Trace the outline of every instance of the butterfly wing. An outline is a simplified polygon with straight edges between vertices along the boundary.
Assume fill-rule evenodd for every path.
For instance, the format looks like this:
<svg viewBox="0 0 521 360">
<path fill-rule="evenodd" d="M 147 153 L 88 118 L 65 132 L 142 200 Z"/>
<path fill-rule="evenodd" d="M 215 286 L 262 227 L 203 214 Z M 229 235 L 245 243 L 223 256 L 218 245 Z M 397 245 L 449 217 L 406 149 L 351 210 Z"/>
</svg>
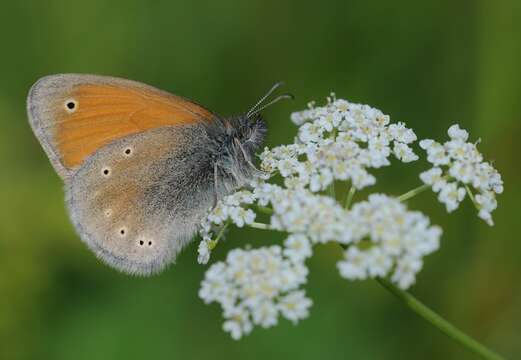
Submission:
<svg viewBox="0 0 521 360">
<path fill-rule="evenodd" d="M 210 121 L 216 117 L 210 111 L 191 101 L 135 81 L 95 75 L 59 74 L 42 78 L 34 84 L 29 93 L 27 103 L 28 116 L 34 132 L 41 143 L 55 169 L 62 179 L 67 179 L 80 167 L 87 157 L 103 146 L 129 135 L 164 126 L 186 124 L 203 121 Z"/>
<path fill-rule="evenodd" d="M 200 222 L 201 217 L 213 202 L 212 161 L 205 129 L 201 124 L 163 127 L 128 136 L 103 147 L 89 157 L 66 185 L 67 203 L 72 220 L 82 239 L 95 254 L 106 263 L 126 273 L 144 275 L 158 272 L 174 260 L 176 255 L 192 237 Z"/>
</svg>

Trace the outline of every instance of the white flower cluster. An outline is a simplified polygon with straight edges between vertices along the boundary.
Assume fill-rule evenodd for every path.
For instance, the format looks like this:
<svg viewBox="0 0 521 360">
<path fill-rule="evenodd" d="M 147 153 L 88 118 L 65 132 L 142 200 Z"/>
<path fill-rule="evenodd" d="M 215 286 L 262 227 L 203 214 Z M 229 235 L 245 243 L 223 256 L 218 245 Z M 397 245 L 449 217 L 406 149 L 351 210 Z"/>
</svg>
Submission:
<svg viewBox="0 0 521 360">
<path fill-rule="evenodd" d="M 237 249 L 230 252 L 224 262 L 217 262 L 208 269 L 199 296 L 207 303 L 220 302 L 225 320 L 223 327 L 235 340 L 251 332 L 254 326 L 270 327 L 276 324 L 280 316 L 295 322 L 308 316 L 311 301 L 300 288 L 306 282 L 308 270 L 304 262 L 313 255 L 313 246 L 329 242 L 338 242 L 344 249 L 344 258 L 336 264 L 341 276 L 350 280 L 385 277 L 404 290 L 412 285 L 423 265 L 423 257 L 437 250 L 442 232 L 438 226 L 431 225 L 429 219 L 420 212 L 410 211 L 399 199 L 380 194 L 370 195 L 367 200 L 356 203 L 350 209 L 339 204 L 335 197 L 318 194 L 332 185 L 334 180 L 349 182 L 352 187 L 345 204 L 350 203 L 355 190 L 374 184 L 376 180 L 367 169 L 388 166 L 391 154 L 403 162 L 413 161 L 418 158 L 408 145 L 416 140 L 416 135 L 402 123 L 391 124 L 388 116 L 370 106 L 351 103 L 332 97 L 324 107 L 311 107 L 307 110 L 292 114 L 292 119 L 299 127 L 296 143 L 263 150 L 261 157 L 265 178 L 254 179 L 249 190 L 240 190 L 219 202 L 202 222 L 198 262 L 208 263 L 211 252 L 230 223 L 288 233 L 282 246 L 263 247 L 255 249 Z M 435 167 L 421 174 L 422 181 L 433 189 L 449 211 L 455 210 L 467 191 L 480 211 L 480 217 L 492 224 L 490 212 L 496 208 L 495 194 L 503 191 L 501 176 L 489 163 L 485 162 L 474 144 L 467 143 L 468 133 L 455 125 L 448 130 L 451 140 L 442 145 L 432 140 L 422 140 L 419 145 L 427 151 L 428 159 Z M 269 224 L 257 223 L 254 208 L 270 215 Z M 284 181 L 283 186 L 268 182 L 274 175 L 280 175 Z M 475 196 L 470 192 L 469 185 L 478 191 Z M 406 194 L 417 194 L 417 189 Z"/>
<path fill-rule="evenodd" d="M 428 218 L 419 212 L 408 211 L 405 205 L 396 199 L 380 194 L 370 195 L 368 201 L 356 203 L 351 210 L 346 210 L 330 197 L 313 194 L 305 189 L 287 189 L 274 184 L 258 183 L 252 193 L 248 193 L 246 204 L 256 203 L 262 206 L 271 206 L 272 211 L 270 229 L 286 232 L 290 234 L 284 243 L 283 254 L 294 262 L 302 263 L 312 255 L 312 246 L 333 241 L 346 246 L 345 257 L 338 265 L 341 275 L 351 280 L 392 275 L 390 279 L 402 288 L 407 288 L 414 283 L 416 273 L 420 271 L 422 266 L 422 258 L 438 249 L 441 232 L 439 227 L 430 225 Z M 220 203 L 214 212 L 227 213 L 237 205 L 226 206 Z M 212 213 L 208 218 L 222 222 L 224 217 L 217 217 Z"/>
<path fill-rule="evenodd" d="M 222 328 L 231 334 L 233 339 L 238 339 L 252 331 L 254 324 L 267 329 L 277 324 L 280 315 L 295 323 L 308 316 L 309 310 L 312 302 L 299 287 L 306 282 L 308 270 L 300 261 L 295 262 L 285 256 L 280 246 L 273 246 L 250 250 L 235 249 L 229 252 L 225 262 L 218 262 L 212 265 L 206 273 L 200 290 L 199 295 L 206 303 L 217 302 L 221 305 L 225 321 Z"/>
<path fill-rule="evenodd" d="M 420 178 L 424 183 L 432 186 L 432 190 L 438 193 L 438 200 L 445 204 L 448 212 L 455 210 L 468 192 L 479 211 L 479 217 L 486 221 L 489 225 L 493 225 L 491 213 L 497 206 L 495 195 L 503 192 L 503 182 L 499 173 L 490 163 L 483 161 L 483 156 L 477 149 L 476 144 L 467 142 L 469 135 L 467 131 L 462 129 L 457 125 L 453 125 L 447 130 L 450 140 L 442 144 L 430 139 L 420 140 L 420 145 L 427 153 L 427 160 L 435 166 L 420 174 Z M 473 187 L 477 193 L 474 197 L 469 186 Z"/>
<path fill-rule="evenodd" d="M 202 239 L 198 248 L 198 262 L 205 265 L 209 260 L 211 250 L 216 246 L 216 240 L 212 240 L 212 231 L 216 225 L 223 225 L 227 220 L 239 227 L 250 224 L 255 220 L 256 215 L 251 209 L 247 209 L 240 205 L 252 204 L 254 201 L 253 193 L 245 190 L 241 190 L 231 195 L 218 202 L 217 204 L 202 221 L 200 229 L 200 235 Z"/>
<path fill-rule="evenodd" d="M 407 211 L 406 206 L 395 199 L 381 194 L 374 194 L 369 196 L 368 201 L 360 202 L 354 205 L 350 213 L 352 240 L 353 245 L 349 246 L 344 254 L 344 259 L 337 264 L 341 275 L 345 278 L 353 280 L 387 276 L 391 274 L 391 281 L 395 282 L 400 288 L 405 289 L 414 284 L 416 275 L 421 269 L 423 264 L 422 257 L 436 251 L 439 246 L 439 239 L 442 232 L 440 227 L 430 225 L 429 219 L 420 212 Z"/>
<path fill-rule="evenodd" d="M 308 190 L 299 188 L 293 189 L 283 188 L 277 185 L 265 183 L 261 183 L 253 190 L 259 204 L 263 206 L 270 205 L 273 210 L 270 223 L 273 229 L 303 236 L 314 244 L 335 241 L 347 245 L 351 240 L 349 212 L 342 207 L 331 197 L 314 194 Z"/>
<path fill-rule="evenodd" d="M 351 103 L 345 100 L 332 98 L 325 107 L 313 107 L 305 111 L 293 113 L 291 117 L 294 123 L 300 126 L 296 143 L 265 150 L 261 155 L 261 168 L 269 173 L 278 172 L 285 179 L 286 187 L 301 187 L 308 186 L 312 192 L 322 191 L 335 180 L 349 180 L 358 189 L 374 184 L 376 180 L 366 169 L 377 168 L 390 165 L 389 158 L 391 154 L 403 162 L 409 162 L 419 159 L 408 145 L 417 139 L 414 132 L 402 123 L 390 124 L 390 118 L 379 110 L 366 105 Z"/>
</svg>

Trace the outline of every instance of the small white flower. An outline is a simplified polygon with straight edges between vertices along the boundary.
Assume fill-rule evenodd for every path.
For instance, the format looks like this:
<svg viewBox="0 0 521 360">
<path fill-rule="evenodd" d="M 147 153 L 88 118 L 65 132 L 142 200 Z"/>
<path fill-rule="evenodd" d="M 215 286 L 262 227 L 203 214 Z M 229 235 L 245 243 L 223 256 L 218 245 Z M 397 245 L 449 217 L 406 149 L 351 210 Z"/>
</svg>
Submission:
<svg viewBox="0 0 521 360">
<path fill-rule="evenodd" d="M 492 219 L 491 212 L 497 208 L 497 202 L 494 193 L 491 191 L 486 191 L 481 194 L 477 194 L 475 197 L 476 202 L 479 207 L 479 212 L 478 214 L 480 218 L 487 222 L 491 227 L 494 224 Z"/>
<path fill-rule="evenodd" d="M 467 131 L 460 128 L 458 124 L 453 124 L 455 125 L 450 126 L 448 130 L 448 134 L 451 139 L 456 140 L 460 140 L 464 142 L 466 142 L 469 136 L 468 132 Z"/>
<path fill-rule="evenodd" d="M 317 142 L 322 139 L 322 136 L 325 129 L 318 124 L 312 123 L 306 123 L 300 128 L 299 135 L 300 140 L 304 143 L 313 142 Z"/>
<path fill-rule="evenodd" d="M 225 220 L 226 220 L 229 215 L 228 211 L 229 209 L 221 202 L 216 205 L 212 211 L 208 216 L 208 220 L 212 223 L 216 224 L 220 224 Z"/>
<path fill-rule="evenodd" d="M 391 124 L 389 127 L 389 132 L 393 138 L 395 140 L 402 143 L 407 144 L 411 143 L 417 140 L 417 135 L 412 131 L 414 130 L 406 128 L 404 122 L 400 122 L 396 124 Z"/>
<path fill-rule="evenodd" d="M 395 282 L 400 288 L 404 289 L 408 288 L 415 283 L 415 278 L 417 273 L 421 270 L 423 264 L 422 259 L 411 256 L 401 258 L 398 262 L 396 269 L 391 278 L 391 281 Z"/>
<path fill-rule="evenodd" d="M 204 240 L 199 243 L 198 248 L 198 263 L 201 264 L 207 264 L 209 260 L 210 256 L 209 242 L 208 240 Z"/>
<path fill-rule="evenodd" d="M 223 330 L 230 333 L 231 337 L 235 340 L 239 340 L 243 335 L 248 335 L 251 331 L 253 327 L 249 318 L 249 316 L 244 307 L 235 307 L 227 310 L 225 316 L 230 319 L 224 322 L 223 326 Z"/>
<path fill-rule="evenodd" d="M 312 251 L 310 241 L 305 235 L 301 234 L 292 234 L 285 240 L 284 245 L 284 255 L 290 259 L 294 262 L 300 262 L 308 258 L 312 255 Z"/>
<path fill-rule="evenodd" d="M 467 184 L 471 182 L 474 174 L 474 166 L 471 164 L 459 161 L 455 161 L 450 165 L 449 172 L 452 177 L 461 182 Z"/>
<path fill-rule="evenodd" d="M 278 320 L 278 309 L 276 305 L 271 301 L 263 301 L 253 309 L 253 313 L 252 315 L 254 324 L 259 325 L 264 328 L 268 328 L 273 326 L 277 324 Z"/>
<path fill-rule="evenodd" d="M 450 158 L 446 152 L 444 146 L 434 141 L 430 142 L 421 141 L 420 146 L 424 147 L 424 145 L 428 155 L 427 160 L 435 166 L 444 165 L 448 164 L 450 162 Z M 423 142 L 423 146 L 422 146 L 422 142 Z"/>
<path fill-rule="evenodd" d="M 435 141 L 431 139 L 424 139 L 420 141 L 419 144 L 422 149 L 427 150 L 435 143 Z"/>
<path fill-rule="evenodd" d="M 250 191 L 243 190 L 239 191 L 238 191 L 233 194 L 226 197 L 223 201 L 226 205 L 231 206 L 239 206 L 243 204 L 252 204 L 255 200 L 253 195 Z"/>
<path fill-rule="evenodd" d="M 241 207 L 234 207 L 230 209 L 230 218 L 235 225 L 239 227 L 243 227 L 246 224 L 250 224 L 255 220 L 256 214 L 250 209 L 245 209 Z"/>
<path fill-rule="evenodd" d="M 281 175 L 281 176 L 286 177 L 293 174 L 298 172 L 300 163 L 294 158 L 287 158 L 280 160 L 277 165 L 277 167 Z"/>
<path fill-rule="evenodd" d="M 409 146 L 403 143 L 395 143 L 394 145 L 393 152 L 396 157 L 397 158 L 403 162 L 406 163 L 418 160 L 419 157 L 417 156 Z"/>
<path fill-rule="evenodd" d="M 464 199 L 466 192 L 464 188 L 457 186 L 457 183 L 451 182 L 453 183 L 448 183 L 443 187 L 439 193 L 438 197 L 439 201 L 445 204 L 448 212 L 451 212 L 458 208 L 460 202 Z"/>
<path fill-rule="evenodd" d="M 283 316 L 294 323 L 296 323 L 300 320 L 309 317 L 309 309 L 312 305 L 312 301 L 306 297 L 304 291 L 293 291 L 287 295 L 282 298 L 279 303 L 279 308 Z"/>
<path fill-rule="evenodd" d="M 434 167 L 420 174 L 420 178 L 425 184 L 430 185 L 432 186 L 432 190 L 435 192 L 439 192 L 440 190 L 446 186 L 446 182 L 442 175 L 442 170 L 438 167 Z"/>
<path fill-rule="evenodd" d="M 356 247 L 350 247 L 344 252 L 345 260 L 338 262 L 337 265 L 341 276 L 347 279 L 354 280 L 362 280 L 367 278 L 367 257 L 365 253 L 361 251 Z"/>
<path fill-rule="evenodd" d="M 325 168 L 327 169 L 323 169 L 318 173 L 312 174 L 310 178 L 310 190 L 313 192 L 321 191 L 325 189 L 331 184 L 333 180 L 333 175 L 332 173 L 329 169 Z"/>
<path fill-rule="evenodd" d="M 367 266 L 368 272 L 371 277 L 382 277 L 386 276 L 389 272 L 393 265 L 392 258 L 387 255 L 381 248 L 375 247 L 368 251 L 367 262 Z"/>
</svg>

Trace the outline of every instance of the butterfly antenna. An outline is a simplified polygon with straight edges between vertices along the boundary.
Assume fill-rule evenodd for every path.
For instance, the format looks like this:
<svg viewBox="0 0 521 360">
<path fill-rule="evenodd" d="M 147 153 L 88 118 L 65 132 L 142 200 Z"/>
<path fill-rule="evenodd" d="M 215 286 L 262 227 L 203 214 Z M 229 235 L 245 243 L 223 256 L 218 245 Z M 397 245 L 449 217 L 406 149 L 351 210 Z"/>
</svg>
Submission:
<svg viewBox="0 0 521 360">
<path fill-rule="evenodd" d="M 270 106 L 284 99 L 294 99 L 294 95 L 293 95 L 289 93 L 285 93 L 285 94 L 280 95 L 274 99 L 269 102 L 258 108 L 253 110 L 254 111 L 250 110 L 247 114 L 247 118 L 260 112 Z"/>
<path fill-rule="evenodd" d="M 284 83 L 282 82 L 277 82 L 271 87 L 265 95 L 261 97 L 259 101 L 247 112 L 246 116 L 249 117 L 251 116 L 258 107 L 260 105 L 277 89 L 284 85 Z"/>
</svg>

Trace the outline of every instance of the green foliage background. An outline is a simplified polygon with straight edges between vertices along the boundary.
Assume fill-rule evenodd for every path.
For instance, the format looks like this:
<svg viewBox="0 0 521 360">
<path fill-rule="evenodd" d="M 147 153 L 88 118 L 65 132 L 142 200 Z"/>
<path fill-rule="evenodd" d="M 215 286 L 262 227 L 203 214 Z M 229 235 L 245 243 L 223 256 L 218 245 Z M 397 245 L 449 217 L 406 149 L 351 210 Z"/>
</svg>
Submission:
<svg viewBox="0 0 521 360">
<path fill-rule="evenodd" d="M 25 98 L 30 85 L 42 75 L 64 72 L 98 73 L 135 79 L 195 99 L 224 116 L 246 110 L 274 81 L 285 80 L 298 99 L 278 105 L 265 113 L 270 123 L 268 146 L 291 141 L 296 130 L 288 121 L 290 112 L 303 108 L 310 99 L 322 100 L 331 91 L 353 101 L 371 104 L 414 128 L 419 136 L 443 139 L 447 127 L 454 121 L 469 129 L 474 139 L 481 138 L 480 148 L 504 176 L 506 192 L 499 199 L 495 228 L 486 227 L 467 202 L 450 217 L 428 192 L 408 202 L 411 207 L 427 212 L 444 230 L 441 250 L 427 258 L 413 293 L 469 333 L 511 359 L 521 354 L 521 244 L 520 240 L 521 60 L 521 2 L 517 0 L 409 1 L 262 1 L 227 0 L 198 2 L 162 1 L 2 1 L 0 24 L 0 359 L 270 359 L 287 358 L 310 359 L 473 359 L 471 355 L 411 313 L 375 282 L 351 283 L 339 278 L 335 263 L 341 255 L 336 246 L 320 246 L 310 263 L 311 273 L 307 289 L 314 301 L 311 317 L 297 326 L 284 322 L 269 330 L 256 330 L 241 342 L 234 342 L 222 331 L 219 307 L 204 305 L 196 294 L 205 269 L 196 263 L 196 247 L 193 243 L 167 272 L 151 278 L 134 278 L 119 274 L 98 262 L 77 237 L 70 224 L 63 203 L 62 186 L 31 131 L 25 115 Z M 419 184 L 418 173 L 428 166 L 423 160 L 411 166 L 398 166 L 378 171 L 379 183 L 371 190 L 399 194 Z M 228 248 L 249 244 L 256 246 L 282 239 L 262 231 L 232 230 L 225 245 L 218 247 L 215 258 L 223 258 Z"/>
</svg>

